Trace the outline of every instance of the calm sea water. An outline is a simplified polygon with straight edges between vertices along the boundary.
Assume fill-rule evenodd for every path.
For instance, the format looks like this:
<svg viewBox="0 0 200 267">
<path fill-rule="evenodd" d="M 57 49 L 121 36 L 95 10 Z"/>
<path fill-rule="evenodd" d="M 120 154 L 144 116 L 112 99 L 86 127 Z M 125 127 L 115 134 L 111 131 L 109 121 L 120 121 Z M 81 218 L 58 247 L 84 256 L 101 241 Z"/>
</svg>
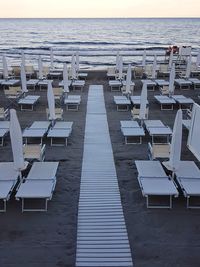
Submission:
<svg viewBox="0 0 200 267">
<path fill-rule="evenodd" d="M 200 47 L 200 18 L 192 19 L 187 18 L 181 19 L 0 19 L 0 55 L 6 53 L 10 64 L 19 62 L 21 50 L 24 50 L 27 61 L 32 61 L 35 65 L 39 54 L 43 55 L 43 61 L 49 61 L 49 49 L 52 47 L 54 51 L 56 64 L 59 65 L 63 62 L 70 62 L 72 53 L 78 50 L 80 54 L 81 67 L 92 67 L 105 66 L 114 64 L 116 52 L 119 51 L 123 56 L 125 63 L 138 63 L 142 61 L 141 57 L 144 47 L 149 55 L 148 60 L 153 60 L 150 55 L 157 54 L 162 61 L 166 48 L 170 45 L 191 45 L 194 56 Z"/>
</svg>

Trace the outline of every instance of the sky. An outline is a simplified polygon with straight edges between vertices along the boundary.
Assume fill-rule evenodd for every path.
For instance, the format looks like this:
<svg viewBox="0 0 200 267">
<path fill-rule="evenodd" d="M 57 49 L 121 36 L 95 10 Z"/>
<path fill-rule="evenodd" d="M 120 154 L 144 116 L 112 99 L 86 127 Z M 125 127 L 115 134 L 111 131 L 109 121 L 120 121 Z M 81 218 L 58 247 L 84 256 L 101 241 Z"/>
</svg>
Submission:
<svg viewBox="0 0 200 267">
<path fill-rule="evenodd" d="M 113 17 L 183 17 L 200 17 L 200 0 L 0 0 L 0 18 L 71 18 L 78 17 L 83 18 Z"/>
</svg>

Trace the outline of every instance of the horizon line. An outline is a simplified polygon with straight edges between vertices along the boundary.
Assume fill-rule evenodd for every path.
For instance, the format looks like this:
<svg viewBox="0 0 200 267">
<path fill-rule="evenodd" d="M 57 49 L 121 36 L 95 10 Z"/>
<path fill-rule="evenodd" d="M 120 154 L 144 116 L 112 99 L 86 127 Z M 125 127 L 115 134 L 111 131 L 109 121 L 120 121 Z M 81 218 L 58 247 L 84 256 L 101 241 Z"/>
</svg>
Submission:
<svg viewBox="0 0 200 267">
<path fill-rule="evenodd" d="M 200 17 L 193 16 L 189 17 L 182 17 L 176 16 L 178 17 L 0 17 L 0 19 L 200 19 Z"/>
</svg>

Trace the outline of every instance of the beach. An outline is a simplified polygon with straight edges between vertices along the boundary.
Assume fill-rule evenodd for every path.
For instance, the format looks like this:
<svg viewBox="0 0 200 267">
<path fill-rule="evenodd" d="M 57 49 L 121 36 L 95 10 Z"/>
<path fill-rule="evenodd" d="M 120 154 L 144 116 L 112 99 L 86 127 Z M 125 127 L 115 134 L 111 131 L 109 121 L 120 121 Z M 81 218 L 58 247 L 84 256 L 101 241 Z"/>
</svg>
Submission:
<svg viewBox="0 0 200 267">
<path fill-rule="evenodd" d="M 142 195 L 137 179 L 137 172 L 134 161 L 148 159 L 147 152 L 147 143 L 151 139 L 146 135 L 141 145 L 125 145 L 123 136 L 120 129 L 120 120 L 131 120 L 130 112 L 117 112 L 112 96 L 120 94 L 111 92 L 108 83 L 105 71 L 90 71 L 83 92 L 78 91 L 74 94 L 81 94 L 81 103 L 79 112 L 64 111 L 64 121 L 74 121 L 73 130 L 67 147 L 51 147 L 48 140 L 44 140 L 47 145 L 45 161 L 59 161 L 57 176 L 57 183 L 53 197 L 48 206 L 48 212 L 29 212 L 21 213 L 21 203 L 15 200 L 14 193 L 8 203 L 6 213 L 0 213 L 0 266 L 29 267 L 75 267 L 76 251 L 77 217 L 84 138 L 87 97 L 89 85 L 100 84 L 104 85 L 104 93 L 110 134 L 113 150 L 122 203 L 134 265 L 138 267 L 158 267 L 162 266 L 198 267 L 200 260 L 199 221 L 200 217 L 199 210 L 186 210 L 186 199 L 180 195 L 177 199 L 173 199 L 173 206 L 172 210 L 164 209 L 147 209 L 145 199 Z M 46 120 L 46 109 L 47 105 L 46 92 L 37 90 L 30 93 L 40 95 L 40 101 L 34 112 L 22 111 L 17 110 L 18 118 L 23 129 L 36 120 Z M 149 118 L 161 120 L 172 128 L 177 109 L 170 111 L 160 111 L 160 107 L 155 101 L 154 94 L 159 94 L 158 89 L 154 92 L 148 92 L 148 99 L 150 103 Z M 200 168 L 200 165 L 186 146 L 188 130 L 183 129 L 182 160 L 194 160 Z M 12 161 L 12 154 L 9 137 L 1 148 L 0 161 Z M 195 102 L 199 103 L 198 97 L 198 90 L 188 90 L 182 91 L 178 89 L 175 93 L 191 97 Z M 134 95 L 140 95 L 142 83 L 137 80 Z M 0 105 L 4 106 L 8 105 L 4 96 L 3 89 L 0 93 L 1 98 Z"/>
</svg>

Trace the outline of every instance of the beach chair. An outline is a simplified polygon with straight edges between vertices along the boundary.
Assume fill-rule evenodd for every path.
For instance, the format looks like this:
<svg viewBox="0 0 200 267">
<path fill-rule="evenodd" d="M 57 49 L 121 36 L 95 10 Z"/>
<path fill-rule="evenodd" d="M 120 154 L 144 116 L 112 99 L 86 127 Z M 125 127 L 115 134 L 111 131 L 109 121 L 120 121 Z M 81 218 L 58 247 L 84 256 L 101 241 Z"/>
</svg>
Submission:
<svg viewBox="0 0 200 267">
<path fill-rule="evenodd" d="M 3 146 L 4 144 L 4 139 L 8 133 L 9 131 L 9 126 L 10 122 L 8 121 L 0 121 L 0 137 L 1 143 L 0 141 L 0 146 Z"/>
<path fill-rule="evenodd" d="M 22 204 L 22 212 L 29 211 L 47 211 L 48 203 L 52 198 L 53 193 L 55 189 L 56 183 L 56 174 L 58 167 L 59 162 L 34 162 L 34 163 L 27 177 L 22 179 L 22 180 L 17 188 L 17 192 L 15 196 L 16 200 L 21 200 Z M 36 202 L 34 206 L 34 202 Z"/>
<path fill-rule="evenodd" d="M 34 121 L 30 127 L 26 127 L 23 132 L 23 137 L 25 140 L 25 144 L 29 143 L 28 142 L 28 139 L 38 139 L 39 137 L 39 144 L 43 145 L 42 144 L 43 142 L 43 138 L 46 134 L 49 128 L 51 123 L 48 121 Z"/>
<path fill-rule="evenodd" d="M 172 131 L 170 127 L 164 124 L 163 123 L 162 121 L 158 120 L 145 120 L 144 123 L 145 127 L 147 131 L 151 137 L 152 141 L 152 144 L 161 144 L 165 143 L 169 144 L 169 140 L 171 135 L 172 135 Z M 163 139 L 166 139 L 166 142 L 163 142 Z"/>
<path fill-rule="evenodd" d="M 5 96 L 9 101 L 11 106 L 13 104 L 16 105 L 17 105 L 17 101 L 21 98 L 19 97 L 22 97 L 22 92 L 20 87 L 9 87 L 9 89 L 5 89 L 4 92 Z"/>
<path fill-rule="evenodd" d="M 45 145 L 37 144 L 24 144 L 23 149 L 24 155 L 24 159 L 32 161 L 33 160 L 44 161 L 45 157 L 45 151 L 46 145 L 44 144 Z"/>
<path fill-rule="evenodd" d="M 34 75 L 35 71 L 33 65 L 26 65 L 25 68 L 26 76 L 30 78 Z"/>
<path fill-rule="evenodd" d="M 161 159 L 169 159 L 170 151 L 170 143 L 156 144 L 155 143 L 151 144 L 152 143 L 148 142 L 148 155 L 150 160 Z"/>
<path fill-rule="evenodd" d="M 142 66 L 135 66 L 134 71 L 134 75 L 135 79 L 142 79 L 144 74 L 144 70 Z"/>
<path fill-rule="evenodd" d="M 121 129 L 121 131 L 125 139 L 125 144 L 141 144 L 142 142 L 142 137 L 146 135 L 145 134 L 143 128 L 137 123 L 139 122 L 133 121 L 120 121 Z"/>
<path fill-rule="evenodd" d="M 133 120 L 139 119 L 140 118 L 139 114 L 140 116 L 140 108 L 135 106 L 133 106 L 133 108 L 131 110 L 131 115 Z M 149 107 L 146 108 L 145 119 L 148 119 L 149 111 Z"/>
<path fill-rule="evenodd" d="M 56 118 L 54 119 L 59 120 L 63 120 L 63 109 L 61 108 L 55 108 L 55 114 Z M 47 107 L 46 112 L 48 121 L 50 119 L 49 115 L 50 116 L 49 110 Z"/>
<path fill-rule="evenodd" d="M 79 95 L 67 95 L 64 100 L 64 104 L 66 105 L 66 110 L 74 111 L 78 111 L 79 109 L 79 108 L 81 101 L 81 96 Z"/>
<path fill-rule="evenodd" d="M 108 79 L 113 78 L 117 77 L 116 76 L 116 71 L 115 67 L 108 67 L 107 71 L 107 75 Z"/>
<path fill-rule="evenodd" d="M 154 97 L 156 100 L 160 105 L 160 109 L 163 110 L 173 110 L 173 108 L 176 103 L 176 102 L 173 98 L 166 95 L 155 95 Z"/>
<path fill-rule="evenodd" d="M 179 106 L 179 108 L 183 110 L 187 110 L 188 108 L 192 110 L 193 105 L 194 103 L 193 99 L 189 98 L 191 97 L 186 97 L 182 95 L 173 95 L 172 97 L 176 102 Z"/>
<path fill-rule="evenodd" d="M 1 204 L 0 212 L 6 212 L 6 204 L 7 202 L 10 198 L 12 192 L 18 181 L 19 173 L 19 172 L 14 169 L 14 165 L 13 162 L 1 162 L 0 165 L 0 199 L 1 203 L 3 201 Z"/>
<path fill-rule="evenodd" d="M 9 109 L 4 109 L 2 106 L 0 109 L 0 120 L 7 120 L 9 116 Z"/>
<path fill-rule="evenodd" d="M 12 66 L 12 71 L 14 78 L 20 78 L 20 74 L 21 70 L 20 66 Z"/>
<path fill-rule="evenodd" d="M 146 199 L 146 204 L 147 208 L 172 208 L 172 198 L 174 197 L 178 197 L 179 194 L 177 190 L 176 185 L 173 180 L 171 180 L 169 176 L 166 175 L 160 162 L 158 161 L 148 161 L 143 160 L 139 161 L 135 161 L 136 166 L 138 173 L 138 174 L 137 178 L 143 195 Z"/>
<path fill-rule="evenodd" d="M 117 111 L 128 111 L 129 109 L 130 104 L 131 106 L 131 101 L 125 96 L 114 96 L 114 101 L 117 107 Z"/>
<path fill-rule="evenodd" d="M 53 88 L 53 92 L 55 101 L 55 104 L 58 104 L 60 106 L 63 100 L 63 89 L 60 87 L 56 88 Z"/>
<path fill-rule="evenodd" d="M 56 122 L 52 128 L 48 131 L 47 137 L 51 139 L 50 140 L 51 146 L 63 146 L 63 145 L 67 146 L 69 136 L 71 135 L 73 122 L 69 122 L 61 121 L 63 122 L 58 121 L 60 122 Z M 63 139 L 61 141 L 64 139 L 64 143 L 62 142 L 58 142 L 61 140 L 59 139 Z"/>
<path fill-rule="evenodd" d="M 195 199 L 200 197 L 200 170 L 197 166 L 193 161 L 180 161 L 180 163 L 178 169 L 175 173 L 176 177 L 176 179 L 183 192 L 183 193 L 187 200 L 186 205 L 187 208 L 200 208 L 199 204 L 192 203 Z"/>
</svg>

